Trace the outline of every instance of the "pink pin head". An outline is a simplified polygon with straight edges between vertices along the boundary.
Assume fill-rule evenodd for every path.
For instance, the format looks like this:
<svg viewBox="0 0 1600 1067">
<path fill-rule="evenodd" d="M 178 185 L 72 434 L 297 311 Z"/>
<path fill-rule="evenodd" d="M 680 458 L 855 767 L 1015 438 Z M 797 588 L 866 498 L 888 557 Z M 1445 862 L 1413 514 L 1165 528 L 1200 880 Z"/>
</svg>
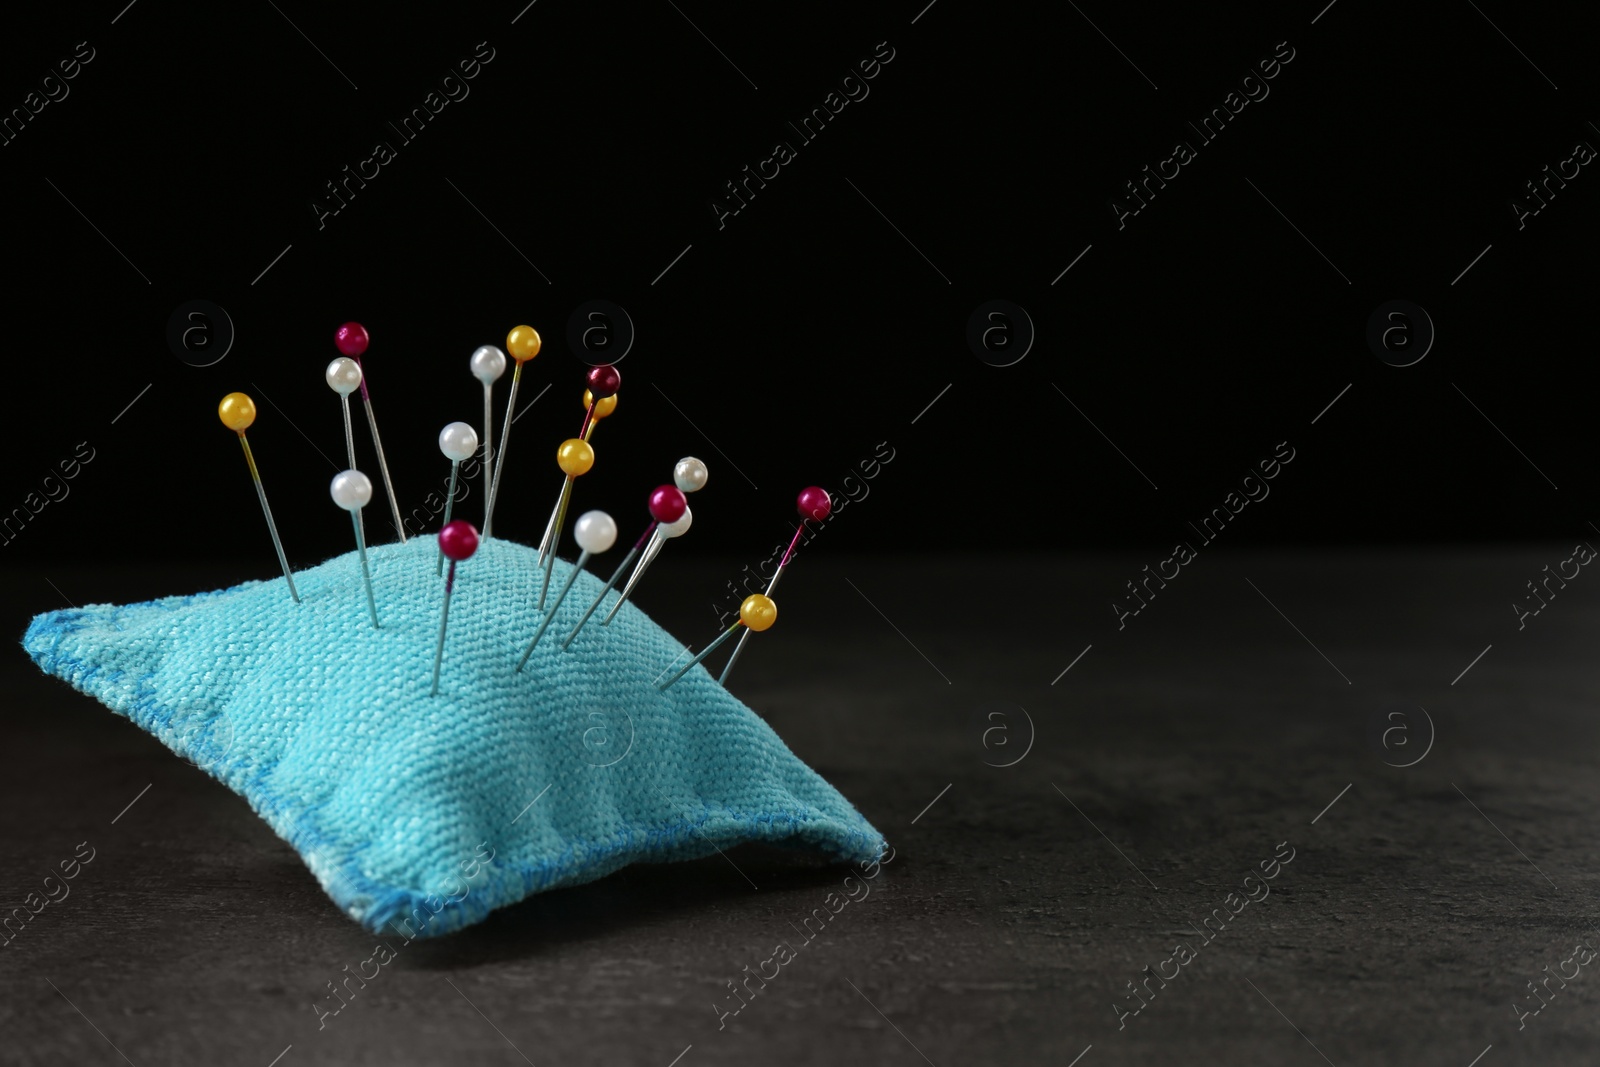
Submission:
<svg viewBox="0 0 1600 1067">
<path fill-rule="evenodd" d="M 662 524 L 670 524 L 678 521 L 684 514 L 687 507 L 687 502 L 683 492 L 674 485 L 660 485 L 650 494 L 648 507 L 653 519 Z"/>
<path fill-rule="evenodd" d="M 444 526 L 439 535 L 439 544 L 443 555 L 455 563 L 471 557 L 479 547 L 479 533 L 471 523 L 463 520 L 454 520 Z"/>
<path fill-rule="evenodd" d="M 586 375 L 588 390 L 596 400 L 614 396 L 620 388 L 620 373 L 612 365 L 600 365 L 592 368 Z"/>
<path fill-rule="evenodd" d="M 335 335 L 335 345 L 344 356 L 359 358 L 368 347 L 369 337 L 367 330 L 358 322 L 347 322 L 338 328 Z"/>
<path fill-rule="evenodd" d="M 801 491 L 797 499 L 797 510 L 800 518 L 822 521 L 828 518 L 832 509 L 831 499 L 827 491 L 818 486 L 809 486 Z"/>
</svg>

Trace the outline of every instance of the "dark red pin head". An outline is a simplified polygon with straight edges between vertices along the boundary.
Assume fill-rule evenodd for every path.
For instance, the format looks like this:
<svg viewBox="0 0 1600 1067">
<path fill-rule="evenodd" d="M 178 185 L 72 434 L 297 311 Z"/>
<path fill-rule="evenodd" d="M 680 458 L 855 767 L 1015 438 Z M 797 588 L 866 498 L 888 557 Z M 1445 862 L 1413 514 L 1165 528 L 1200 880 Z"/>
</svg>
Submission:
<svg viewBox="0 0 1600 1067">
<path fill-rule="evenodd" d="M 649 499 L 649 510 L 653 518 L 658 522 L 664 524 L 674 523 L 681 519 L 687 508 L 687 502 L 683 492 L 674 485 L 661 485 L 652 492 Z"/>
<path fill-rule="evenodd" d="M 451 560 L 457 562 L 470 558 L 478 548 L 480 540 L 478 530 L 469 522 L 462 520 L 454 520 L 444 526 L 439 535 L 439 546 L 444 555 Z"/>
<path fill-rule="evenodd" d="M 588 390 L 596 400 L 614 396 L 620 388 L 620 373 L 612 365 L 598 365 L 589 370 L 586 376 Z"/>
<path fill-rule="evenodd" d="M 829 494 L 820 486 L 809 486 L 801 491 L 797 499 L 797 510 L 800 518 L 818 521 L 825 520 L 831 513 L 832 506 Z"/>
<path fill-rule="evenodd" d="M 358 322 L 347 322 L 338 328 L 335 335 L 335 345 L 343 355 L 350 357 L 360 357 L 368 347 L 369 336 L 365 328 Z"/>
</svg>

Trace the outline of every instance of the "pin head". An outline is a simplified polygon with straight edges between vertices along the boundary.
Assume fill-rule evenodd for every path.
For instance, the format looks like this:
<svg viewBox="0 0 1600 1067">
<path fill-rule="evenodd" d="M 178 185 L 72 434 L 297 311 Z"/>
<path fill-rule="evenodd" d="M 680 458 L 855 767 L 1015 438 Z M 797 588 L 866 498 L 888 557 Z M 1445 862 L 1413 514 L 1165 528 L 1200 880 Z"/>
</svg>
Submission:
<svg viewBox="0 0 1600 1067">
<path fill-rule="evenodd" d="M 574 529 L 574 537 L 582 550 L 591 553 L 602 553 L 608 550 L 614 545 L 618 533 L 616 523 L 608 513 L 600 510 L 592 510 L 580 516 L 576 522 Z"/>
<path fill-rule="evenodd" d="M 695 492 L 704 487 L 708 479 L 708 471 L 706 465 L 696 457 L 689 456 L 680 459 L 674 467 L 673 478 L 678 489 L 685 493 Z"/>
<path fill-rule="evenodd" d="M 558 449 L 557 459 L 559 467 L 570 477 L 581 476 L 590 470 L 594 461 L 594 450 L 589 443 L 577 438 L 565 440 Z"/>
<path fill-rule="evenodd" d="M 504 352 L 496 346 L 486 345 L 476 349 L 470 359 L 471 370 L 473 375 L 486 385 L 491 384 L 502 376 L 506 367 L 506 357 Z"/>
<path fill-rule="evenodd" d="M 586 389 L 583 395 L 582 402 L 584 409 L 594 408 L 594 418 L 598 420 L 609 416 L 615 409 L 617 405 L 617 397 L 613 395 L 597 399 L 590 390 Z"/>
<path fill-rule="evenodd" d="M 454 520 L 444 526 L 439 535 L 439 545 L 443 555 L 455 563 L 471 557 L 476 551 L 479 545 L 479 533 L 471 523 L 463 520 Z"/>
<path fill-rule="evenodd" d="M 360 386 L 363 374 L 360 365 L 349 357 L 339 357 L 328 364 L 325 373 L 325 378 L 329 387 L 342 396 L 348 396 Z"/>
<path fill-rule="evenodd" d="M 776 622 L 777 610 L 774 600 L 762 594 L 753 594 L 743 601 L 740 608 L 740 621 L 752 631 L 761 632 L 771 627 Z"/>
<path fill-rule="evenodd" d="M 368 347 L 369 337 L 367 330 L 358 322 L 347 322 L 337 329 L 335 335 L 335 345 L 344 356 L 360 357 Z"/>
<path fill-rule="evenodd" d="M 233 392 L 223 397 L 218 407 L 218 417 L 228 429 L 241 433 L 254 423 L 256 416 L 256 409 L 252 399 L 244 392 Z"/>
<path fill-rule="evenodd" d="M 682 515 L 674 522 L 661 524 L 658 529 L 665 538 L 675 538 L 681 536 L 688 531 L 692 524 L 692 511 L 686 504 Z"/>
<path fill-rule="evenodd" d="M 342 509 L 353 512 L 367 505 L 372 498 L 373 488 L 370 479 L 359 470 L 345 470 L 334 476 L 330 485 L 330 494 L 334 502 Z"/>
<path fill-rule="evenodd" d="M 613 396 L 618 392 L 620 385 L 620 374 L 613 365 L 603 364 L 591 368 L 586 375 L 589 393 L 594 397 L 602 399 Z"/>
<path fill-rule="evenodd" d="M 650 494 L 648 507 L 653 519 L 662 524 L 669 524 L 677 521 L 684 513 L 687 508 L 687 503 L 682 491 L 673 485 L 660 485 Z"/>
<path fill-rule="evenodd" d="M 541 349 L 541 340 L 537 331 L 529 325 L 518 325 L 508 332 L 506 340 L 506 350 L 519 364 L 535 357 Z"/>
<path fill-rule="evenodd" d="M 441 431 L 438 439 L 441 452 L 453 462 L 460 462 L 469 458 L 478 451 L 478 437 L 474 428 L 467 423 L 458 421 L 447 424 Z"/>
<path fill-rule="evenodd" d="M 825 489 L 818 486 L 809 486 L 801 491 L 797 499 L 797 510 L 801 519 L 824 520 L 830 515 L 832 508 L 831 499 Z"/>
</svg>

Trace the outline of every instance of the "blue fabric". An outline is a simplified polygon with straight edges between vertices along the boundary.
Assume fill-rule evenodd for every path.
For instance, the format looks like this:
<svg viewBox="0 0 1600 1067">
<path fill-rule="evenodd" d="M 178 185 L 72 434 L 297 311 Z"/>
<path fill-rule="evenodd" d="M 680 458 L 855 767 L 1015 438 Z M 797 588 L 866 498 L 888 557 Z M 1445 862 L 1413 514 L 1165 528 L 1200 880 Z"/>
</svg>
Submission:
<svg viewBox="0 0 1600 1067">
<path fill-rule="evenodd" d="M 294 604 L 281 577 L 199 595 L 52 612 L 34 618 L 23 643 L 38 665 L 128 718 L 240 794 L 301 855 L 330 898 L 372 931 L 409 920 L 406 937 L 448 933 L 541 890 L 591 881 L 632 862 L 690 859 L 754 840 L 803 843 L 847 862 L 872 862 L 885 848 L 884 839 L 836 790 L 796 757 L 761 719 L 697 666 L 664 693 L 655 684 L 689 658 L 681 645 L 630 603 L 604 628 L 597 613 L 565 653 L 560 646 L 602 583 L 583 572 L 521 675 L 513 668 L 540 620 L 534 549 L 493 538 L 458 567 L 438 698 L 429 695 L 444 583 L 435 574 L 435 537 L 369 550 L 381 629 L 372 629 L 355 552 L 295 574 L 303 604 Z M 552 601 L 571 566 L 558 559 L 551 580 Z"/>
</svg>

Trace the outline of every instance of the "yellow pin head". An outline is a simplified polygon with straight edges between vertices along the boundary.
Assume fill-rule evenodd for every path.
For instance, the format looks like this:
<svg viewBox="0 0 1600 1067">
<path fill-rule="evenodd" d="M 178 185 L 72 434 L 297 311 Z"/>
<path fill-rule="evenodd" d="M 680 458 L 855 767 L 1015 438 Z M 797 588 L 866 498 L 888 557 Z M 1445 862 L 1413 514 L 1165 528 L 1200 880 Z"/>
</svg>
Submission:
<svg viewBox="0 0 1600 1067">
<path fill-rule="evenodd" d="M 740 608 L 740 621 L 752 631 L 761 632 L 769 628 L 776 622 L 777 610 L 774 600 L 762 594 L 753 594 L 743 601 Z"/>
<path fill-rule="evenodd" d="M 218 416 L 222 423 L 231 430 L 241 433 L 252 425 L 256 417 L 256 408 L 251 397 L 242 392 L 234 392 L 225 396 L 218 405 Z"/>
<path fill-rule="evenodd" d="M 535 357 L 541 349 L 541 340 L 537 331 L 529 325 L 518 325 L 508 332 L 506 340 L 506 350 L 519 364 Z"/>
<path fill-rule="evenodd" d="M 557 457 L 558 465 L 569 477 L 581 476 L 590 470 L 594 461 L 594 450 L 589 443 L 580 439 L 574 438 L 564 441 L 558 449 Z"/>
<path fill-rule="evenodd" d="M 596 420 L 607 417 L 614 412 L 617 405 L 617 398 L 615 394 L 601 399 L 596 404 L 591 391 L 586 389 L 583 394 L 582 405 L 586 411 L 592 404 L 594 408 L 594 416 Z"/>
</svg>

